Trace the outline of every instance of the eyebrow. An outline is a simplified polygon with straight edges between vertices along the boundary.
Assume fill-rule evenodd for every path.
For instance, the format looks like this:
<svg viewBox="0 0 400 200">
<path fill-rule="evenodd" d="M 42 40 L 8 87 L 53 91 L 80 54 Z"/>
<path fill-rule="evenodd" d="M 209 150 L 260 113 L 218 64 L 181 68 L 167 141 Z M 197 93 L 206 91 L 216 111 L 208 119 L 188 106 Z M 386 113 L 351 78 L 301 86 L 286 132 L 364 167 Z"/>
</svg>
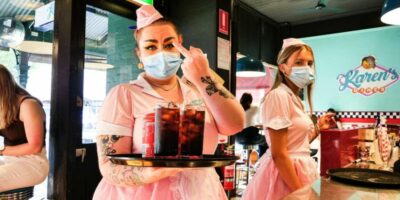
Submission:
<svg viewBox="0 0 400 200">
<path fill-rule="evenodd" d="M 154 39 L 147 39 L 149 40 L 145 40 L 144 42 L 148 42 L 157 43 L 158 41 Z"/>
<path fill-rule="evenodd" d="M 159 42 L 155 39 L 149 39 L 144 41 L 144 42 L 148 42 L 157 43 Z M 176 37 L 169 37 L 165 39 L 164 38 L 164 43 L 169 41 L 175 38 Z"/>
<path fill-rule="evenodd" d="M 176 37 L 169 37 L 165 39 L 164 42 L 164 43 L 169 41 L 175 38 Z"/>
</svg>

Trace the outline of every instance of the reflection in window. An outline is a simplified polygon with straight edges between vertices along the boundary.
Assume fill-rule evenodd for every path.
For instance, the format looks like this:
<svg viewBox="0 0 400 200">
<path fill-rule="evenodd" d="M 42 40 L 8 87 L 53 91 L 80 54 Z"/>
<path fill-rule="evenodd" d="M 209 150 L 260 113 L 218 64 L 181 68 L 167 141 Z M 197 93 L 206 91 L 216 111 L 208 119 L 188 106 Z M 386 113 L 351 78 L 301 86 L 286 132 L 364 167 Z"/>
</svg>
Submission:
<svg viewBox="0 0 400 200">
<path fill-rule="evenodd" d="M 43 107 L 46 113 L 47 122 L 46 147 L 49 147 L 48 133 L 50 121 L 50 107 L 52 66 L 51 57 L 52 52 L 53 24 L 48 22 L 45 30 L 40 27 L 41 23 L 35 20 L 40 14 L 36 11 L 52 1 L 54 5 L 54 0 L 0 0 L 0 18 L 5 23 L 0 23 L 0 38 L 9 41 L 19 41 L 17 42 L 4 42 L 0 44 L 0 63 L 6 66 L 13 75 L 16 81 L 30 93 L 37 98 L 43 103 Z M 47 196 L 47 180 L 35 186 L 33 199 L 45 199 Z M 45 18 L 51 21 L 53 19 Z"/>
<path fill-rule="evenodd" d="M 135 43 L 132 32 L 128 27 L 136 24 L 135 21 L 131 20 L 92 6 L 87 6 L 86 15 L 85 50 L 84 92 L 83 124 L 82 143 L 90 143 L 95 142 L 96 132 L 96 125 L 98 118 L 100 108 L 107 93 L 111 88 L 118 84 L 131 81 L 136 78 L 140 71 L 136 66 L 137 59 L 134 55 L 134 51 Z"/>
</svg>

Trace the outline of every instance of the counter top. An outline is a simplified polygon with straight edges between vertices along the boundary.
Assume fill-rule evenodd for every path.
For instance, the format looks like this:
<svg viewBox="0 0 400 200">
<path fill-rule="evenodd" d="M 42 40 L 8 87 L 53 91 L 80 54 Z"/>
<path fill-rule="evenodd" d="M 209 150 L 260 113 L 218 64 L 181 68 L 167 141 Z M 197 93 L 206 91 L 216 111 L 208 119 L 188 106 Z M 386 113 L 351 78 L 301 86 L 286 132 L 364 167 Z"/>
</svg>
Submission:
<svg viewBox="0 0 400 200">
<path fill-rule="evenodd" d="M 315 200 L 319 199 L 324 200 L 349 200 L 347 199 L 356 200 L 372 199 L 381 200 L 400 200 L 400 190 L 396 189 L 379 189 L 363 187 L 354 186 L 341 183 L 331 180 L 327 178 L 322 177 L 315 181 L 311 186 L 307 186 L 303 188 L 296 191 L 284 198 L 284 200 L 304 199 Z"/>
</svg>

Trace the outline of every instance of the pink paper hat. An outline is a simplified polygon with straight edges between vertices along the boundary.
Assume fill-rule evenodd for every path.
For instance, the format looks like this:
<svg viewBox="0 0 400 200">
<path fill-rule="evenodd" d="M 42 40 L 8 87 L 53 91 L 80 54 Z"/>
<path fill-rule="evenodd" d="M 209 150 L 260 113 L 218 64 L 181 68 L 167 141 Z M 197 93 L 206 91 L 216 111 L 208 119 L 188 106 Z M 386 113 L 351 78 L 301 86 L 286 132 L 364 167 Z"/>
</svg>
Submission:
<svg viewBox="0 0 400 200">
<path fill-rule="evenodd" d="M 305 45 L 305 44 L 302 40 L 294 38 L 288 38 L 286 39 L 285 40 L 284 38 L 282 47 L 281 52 L 282 52 L 289 46 L 302 44 Z"/>
<path fill-rule="evenodd" d="M 137 26 L 131 26 L 128 28 L 138 30 L 151 24 L 155 21 L 163 17 L 153 6 L 149 5 L 144 5 L 142 6 L 136 10 L 137 18 Z"/>
</svg>

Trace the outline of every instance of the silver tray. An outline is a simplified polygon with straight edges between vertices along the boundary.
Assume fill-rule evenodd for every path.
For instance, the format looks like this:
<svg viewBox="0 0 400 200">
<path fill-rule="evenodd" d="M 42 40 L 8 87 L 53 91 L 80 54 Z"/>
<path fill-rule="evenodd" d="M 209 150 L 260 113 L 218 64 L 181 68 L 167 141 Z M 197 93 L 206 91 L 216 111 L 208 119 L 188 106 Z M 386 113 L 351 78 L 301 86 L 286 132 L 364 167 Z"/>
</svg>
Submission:
<svg viewBox="0 0 400 200">
<path fill-rule="evenodd" d="M 142 158 L 142 154 L 115 154 L 113 155 L 109 155 L 108 157 L 112 163 L 116 164 L 133 166 L 142 167 L 188 167 L 192 168 L 199 167 L 218 167 L 230 165 L 236 163 L 234 162 L 240 158 L 238 156 L 216 155 L 204 155 L 200 158 L 201 157 L 195 158 L 156 158 L 158 157 L 152 158 Z"/>
</svg>

